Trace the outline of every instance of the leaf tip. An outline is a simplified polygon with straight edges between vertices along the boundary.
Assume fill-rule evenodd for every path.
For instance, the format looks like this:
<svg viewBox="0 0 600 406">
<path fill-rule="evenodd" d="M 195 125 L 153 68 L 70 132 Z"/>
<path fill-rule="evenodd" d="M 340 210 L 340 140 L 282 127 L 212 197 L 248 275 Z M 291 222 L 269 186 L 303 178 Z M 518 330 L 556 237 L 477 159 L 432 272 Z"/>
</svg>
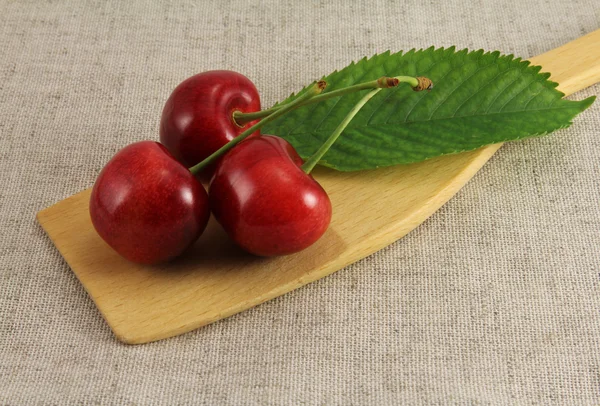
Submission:
<svg viewBox="0 0 600 406">
<path fill-rule="evenodd" d="M 582 108 L 581 107 L 581 111 L 583 111 L 590 107 L 595 101 L 596 99 L 596 95 L 594 95 L 582 100 L 579 102 Z"/>
</svg>

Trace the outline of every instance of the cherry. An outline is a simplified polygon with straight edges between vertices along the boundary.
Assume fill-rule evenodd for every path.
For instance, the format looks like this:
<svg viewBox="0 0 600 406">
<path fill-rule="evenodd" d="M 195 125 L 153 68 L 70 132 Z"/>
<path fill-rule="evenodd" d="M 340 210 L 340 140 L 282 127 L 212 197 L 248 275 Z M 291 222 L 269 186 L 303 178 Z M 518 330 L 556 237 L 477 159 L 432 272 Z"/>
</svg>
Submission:
<svg viewBox="0 0 600 406">
<path fill-rule="evenodd" d="M 195 241 L 205 229 L 209 218 L 208 197 L 203 187 L 189 170 L 174 158 L 164 146 L 154 141 L 142 141 L 127 146 L 118 152 L 105 166 L 96 180 L 92 191 L 89 208 L 91 219 L 96 230 L 103 240 L 123 257 L 134 262 L 152 264 L 167 261 L 179 255 Z"/>
<path fill-rule="evenodd" d="M 320 148 L 304 163 L 291 144 L 281 138 L 266 135 L 241 142 L 221 158 L 211 182 L 209 190 L 209 203 L 214 216 L 231 238 L 244 249 L 251 253 L 261 256 L 285 255 L 301 251 L 316 242 L 326 231 L 331 220 L 332 212 L 331 202 L 326 192 L 310 174 L 314 167 L 327 152 L 361 108 L 382 89 L 397 86 L 401 79 L 383 77 L 360 87 L 371 90 L 351 110 Z M 262 121 L 271 120 L 291 108 L 314 101 L 318 96 L 303 96 L 271 113 Z M 400 77 L 416 86 L 417 79 Z"/>
<path fill-rule="evenodd" d="M 268 123 L 278 118 L 307 101 L 322 93 L 326 86 L 326 82 L 322 81 L 318 81 L 294 101 L 283 106 L 255 124 L 248 128 L 239 135 L 221 147 L 205 159 L 197 164 L 190 168 L 190 172 L 196 175 L 204 174 L 209 168 L 214 167 L 217 162 L 225 153 L 238 144 L 248 138 L 258 133 L 261 128 Z"/>
<path fill-rule="evenodd" d="M 285 255 L 300 251 L 313 244 L 324 234 L 330 222 L 332 213 L 331 203 L 325 190 L 310 175 L 305 173 L 302 168 L 303 161 L 291 145 L 283 139 L 275 136 L 264 135 L 258 138 L 249 139 L 240 144 L 223 157 L 218 165 L 210 186 L 209 195 L 210 206 L 216 219 L 235 242 L 250 253 L 261 256 Z"/>
<path fill-rule="evenodd" d="M 198 74 L 187 79 L 177 86 L 168 99 L 163 109 L 160 126 L 160 140 L 177 159 L 188 167 L 195 165 L 209 156 L 233 139 L 257 121 L 243 121 L 244 125 L 239 125 L 233 118 L 234 112 L 254 112 L 260 110 L 260 99 L 257 89 L 249 79 L 239 73 L 223 70 L 216 70 Z M 257 130 L 253 135 L 260 135 Z"/>
</svg>

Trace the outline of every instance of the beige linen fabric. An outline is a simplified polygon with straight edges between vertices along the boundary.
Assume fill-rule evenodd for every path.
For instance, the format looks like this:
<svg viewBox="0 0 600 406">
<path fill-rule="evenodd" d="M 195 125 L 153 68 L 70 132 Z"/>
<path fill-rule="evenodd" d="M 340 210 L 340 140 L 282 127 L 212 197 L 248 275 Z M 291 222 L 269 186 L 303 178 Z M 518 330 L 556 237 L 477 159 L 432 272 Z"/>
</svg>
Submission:
<svg viewBox="0 0 600 406">
<path fill-rule="evenodd" d="M 370 2 L 187 1 L 175 2 L 0 1 L 0 405 L 91 404 L 324 405 L 447 404 L 600 404 L 600 102 L 581 115 L 573 126 L 550 137 L 506 145 L 462 191 L 428 221 L 401 241 L 327 278 L 244 313 L 182 336 L 143 346 L 126 346 L 116 341 L 89 298 L 34 218 L 37 211 L 92 185 L 103 164 L 122 146 L 137 140 L 156 139 L 161 108 L 172 89 L 187 76 L 209 69 L 231 69 L 244 73 L 257 84 L 266 107 L 307 83 L 364 55 L 432 45 L 493 49 L 526 57 L 536 55 L 599 28 L 600 4 L 595 0 L 554 1 Z M 578 99 L 600 92 L 597 85 L 572 97 Z"/>
</svg>

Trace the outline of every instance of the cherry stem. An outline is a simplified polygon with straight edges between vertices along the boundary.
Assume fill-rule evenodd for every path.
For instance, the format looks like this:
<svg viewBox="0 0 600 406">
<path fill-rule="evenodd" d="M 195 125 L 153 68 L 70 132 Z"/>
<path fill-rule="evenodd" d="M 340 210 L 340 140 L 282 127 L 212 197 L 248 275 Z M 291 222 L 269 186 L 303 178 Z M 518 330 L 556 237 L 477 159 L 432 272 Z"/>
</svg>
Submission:
<svg viewBox="0 0 600 406">
<path fill-rule="evenodd" d="M 383 77 L 375 80 L 354 85 L 324 93 L 318 96 L 305 101 L 301 105 L 311 104 L 367 89 L 373 89 L 393 87 L 398 84 L 389 85 L 389 80 L 396 80 L 400 82 L 408 83 L 414 90 L 428 90 L 432 87 L 418 88 L 422 86 L 422 80 L 427 78 L 404 76 L 398 76 L 393 78 Z M 244 113 L 237 111 L 233 113 L 233 119 L 238 125 L 242 126 L 254 120 L 269 116 L 270 114 L 283 108 L 290 103 L 284 103 L 258 112 Z"/>
<path fill-rule="evenodd" d="M 373 90 L 372 90 L 363 97 L 352 109 L 324 143 L 302 166 L 302 170 L 307 174 L 309 174 L 338 138 L 350 122 L 366 103 L 382 89 L 378 88 Z"/>
<path fill-rule="evenodd" d="M 236 145 L 268 123 L 274 120 L 300 105 L 304 102 L 314 97 L 322 92 L 327 85 L 325 81 L 319 81 L 311 87 L 300 97 L 269 115 L 256 124 L 249 128 L 215 152 L 199 163 L 189 169 L 192 174 L 196 175 L 219 158 Z"/>
</svg>

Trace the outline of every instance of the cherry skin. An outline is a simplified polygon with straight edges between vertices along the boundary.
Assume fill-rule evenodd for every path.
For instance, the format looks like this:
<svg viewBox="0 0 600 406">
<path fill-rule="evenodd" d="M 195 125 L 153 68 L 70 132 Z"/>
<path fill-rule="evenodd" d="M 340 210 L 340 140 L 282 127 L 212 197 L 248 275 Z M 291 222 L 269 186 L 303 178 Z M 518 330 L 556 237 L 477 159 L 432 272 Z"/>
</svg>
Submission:
<svg viewBox="0 0 600 406">
<path fill-rule="evenodd" d="M 203 160 L 258 121 L 252 121 L 240 127 L 233 119 L 233 112 L 238 111 L 245 113 L 260 111 L 260 99 L 257 89 L 249 79 L 239 73 L 223 70 L 216 70 L 198 74 L 187 79 L 177 86 L 168 99 L 163 109 L 160 126 L 160 140 L 178 160 L 188 167 L 193 166 Z M 206 170 L 210 174 L 214 169 L 214 165 Z M 251 136 L 259 136 L 258 131 Z"/>
<path fill-rule="evenodd" d="M 129 145 L 121 150 L 108 162 L 99 175 L 92 190 L 89 209 L 92 222 L 96 230 L 103 240 L 122 256 L 133 262 L 149 264 L 164 262 L 177 257 L 195 241 L 205 229 L 209 218 L 208 197 L 203 187 L 189 171 L 189 170 L 174 158 L 163 145 L 153 141 L 142 141 Z"/>
<path fill-rule="evenodd" d="M 267 135 L 243 141 L 224 156 L 220 161 L 210 185 L 209 194 L 210 207 L 217 220 L 233 240 L 245 250 L 258 256 L 272 256 L 289 254 L 303 250 L 313 244 L 324 234 L 331 220 L 332 209 L 329 197 L 319 183 L 300 169 L 303 161 L 292 146 L 282 138 Z"/>
</svg>

